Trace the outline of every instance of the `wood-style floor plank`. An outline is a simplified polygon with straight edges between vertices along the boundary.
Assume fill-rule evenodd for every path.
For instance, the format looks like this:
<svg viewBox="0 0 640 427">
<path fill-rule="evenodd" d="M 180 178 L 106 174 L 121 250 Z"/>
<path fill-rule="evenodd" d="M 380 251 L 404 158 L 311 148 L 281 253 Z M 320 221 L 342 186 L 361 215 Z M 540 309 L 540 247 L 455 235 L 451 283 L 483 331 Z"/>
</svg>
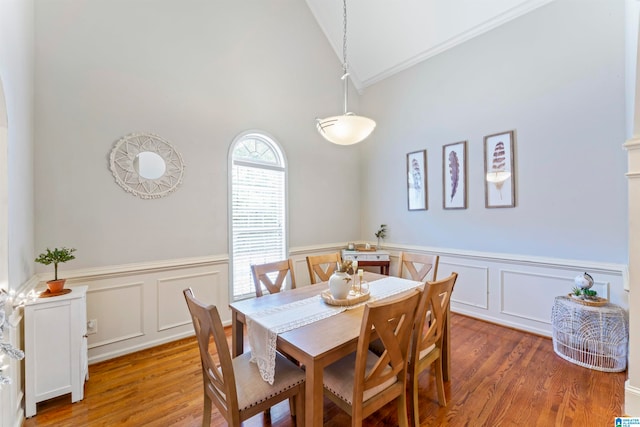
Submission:
<svg viewBox="0 0 640 427">
<path fill-rule="evenodd" d="M 438 406 L 434 379 L 428 370 L 420 377 L 420 420 L 422 426 L 576 426 L 611 426 L 615 417 L 623 414 L 625 373 L 606 373 L 577 366 L 560 358 L 554 353 L 550 339 L 453 314 L 451 320 L 452 362 L 451 381 L 445 384 L 447 407 Z M 195 338 L 189 338 L 90 366 L 90 378 L 85 387 L 84 401 L 71 404 L 69 395 L 39 403 L 36 416 L 26 420 L 24 427 L 133 426 L 149 426 L 156 427 L 177 426 L 194 427 L 202 425 L 202 383 L 198 350 Z M 246 422 L 244 426 L 262 426 L 291 427 L 295 425 L 290 417 L 287 401 L 272 408 L 270 415 L 260 414 Z M 363 426 L 397 425 L 396 412 L 394 405 L 387 405 L 364 421 Z M 343 426 L 350 424 L 350 418 L 325 398 L 324 420 L 325 426 Z M 225 426 L 225 420 L 214 409 L 211 426 Z"/>
</svg>

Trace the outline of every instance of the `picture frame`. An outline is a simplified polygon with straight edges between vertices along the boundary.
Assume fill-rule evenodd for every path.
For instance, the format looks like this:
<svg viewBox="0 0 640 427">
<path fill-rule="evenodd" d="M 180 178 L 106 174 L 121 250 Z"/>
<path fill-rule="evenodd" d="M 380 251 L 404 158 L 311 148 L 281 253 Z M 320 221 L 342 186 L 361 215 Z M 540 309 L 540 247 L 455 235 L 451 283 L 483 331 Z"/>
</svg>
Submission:
<svg viewBox="0 0 640 427">
<path fill-rule="evenodd" d="M 508 208 L 516 206 L 516 200 L 515 179 L 516 173 L 514 160 L 515 156 L 514 148 L 515 144 L 515 130 L 485 136 L 484 140 L 485 178 L 484 176 L 485 190 L 485 204 L 486 208 Z"/>
<path fill-rule="evenodd" d="M 407 182 L 407 205 L 409 211 L 422 210 L 428 210 L 427 173 L 427 155 L 426 150 L 421 150 L 406 154 Z"/>
<path fill-rule="evenodd" d="M 443 145 L 442 169 L 443 175 L 442 183 L 443 185 L 443 209 L 467 209 L 467 140 L 454 143 Z"/>
</svg>

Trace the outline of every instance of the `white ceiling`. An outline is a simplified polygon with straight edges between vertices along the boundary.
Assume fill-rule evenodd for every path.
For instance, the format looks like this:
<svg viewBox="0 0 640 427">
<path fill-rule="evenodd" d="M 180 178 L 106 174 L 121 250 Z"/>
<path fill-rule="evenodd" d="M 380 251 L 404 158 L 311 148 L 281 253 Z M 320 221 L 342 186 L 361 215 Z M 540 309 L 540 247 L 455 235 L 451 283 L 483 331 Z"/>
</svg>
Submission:
<svg viewBox="0 0 640 427">
<path fill-rule="evenodd" d="M 347 48 L 349 70 L 354 86 L 360 90 L 413 65 L 544 5 L 554 0 L 347 0 Z M 343 0 L 305 0 L 342 63 L 343 17 Z"/>
</svg>

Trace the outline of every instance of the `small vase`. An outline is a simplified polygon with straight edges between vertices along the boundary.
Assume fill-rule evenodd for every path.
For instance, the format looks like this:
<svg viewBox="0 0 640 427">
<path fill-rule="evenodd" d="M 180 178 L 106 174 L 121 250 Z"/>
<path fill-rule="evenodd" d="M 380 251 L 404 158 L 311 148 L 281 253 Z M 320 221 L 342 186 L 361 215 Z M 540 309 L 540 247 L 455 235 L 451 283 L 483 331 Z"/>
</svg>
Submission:
<svg viewBox="0 0 640 427">
<path fill-rule="evenodd" d="M 329 281 L 329 288 L 332 295 L 334 299 L 346 299 L 350 290 L 351 286 L 350 282 L 351 278 L 346 272 L 340 272 L 336 271 L 330 276 Z"/>
</svg>

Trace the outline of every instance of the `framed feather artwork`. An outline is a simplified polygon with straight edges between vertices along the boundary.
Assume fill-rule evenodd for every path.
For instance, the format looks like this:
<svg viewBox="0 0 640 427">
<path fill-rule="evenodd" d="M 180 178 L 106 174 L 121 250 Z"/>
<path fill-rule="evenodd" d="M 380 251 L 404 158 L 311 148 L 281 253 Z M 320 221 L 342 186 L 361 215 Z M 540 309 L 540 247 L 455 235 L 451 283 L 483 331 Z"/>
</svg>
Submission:
<svg viewBox="0 0 640 427">
<path fill-rule="evenodd" d="M 408 210 L 427 210 L 428 206 L 427 201 L 427 189 L 426 150 L 422 150 L 407 154 L 407 190 Z"/>
<path fill-rule="evenodd" d="M 443 146 L 443 209 L 467 209 L 467 141 L 460 142 L 449 144 Z"/>
<path fill-rule="evenodd" d="M 514 155 L 515 131 L 511 130 L 506 132 L 490 135 L 484 137 L 485 179 L 485 204 L 486 208 L 494 208 L 515 207 L 516 202 L 515 185 L 515 166 Z"/>
</svg>

